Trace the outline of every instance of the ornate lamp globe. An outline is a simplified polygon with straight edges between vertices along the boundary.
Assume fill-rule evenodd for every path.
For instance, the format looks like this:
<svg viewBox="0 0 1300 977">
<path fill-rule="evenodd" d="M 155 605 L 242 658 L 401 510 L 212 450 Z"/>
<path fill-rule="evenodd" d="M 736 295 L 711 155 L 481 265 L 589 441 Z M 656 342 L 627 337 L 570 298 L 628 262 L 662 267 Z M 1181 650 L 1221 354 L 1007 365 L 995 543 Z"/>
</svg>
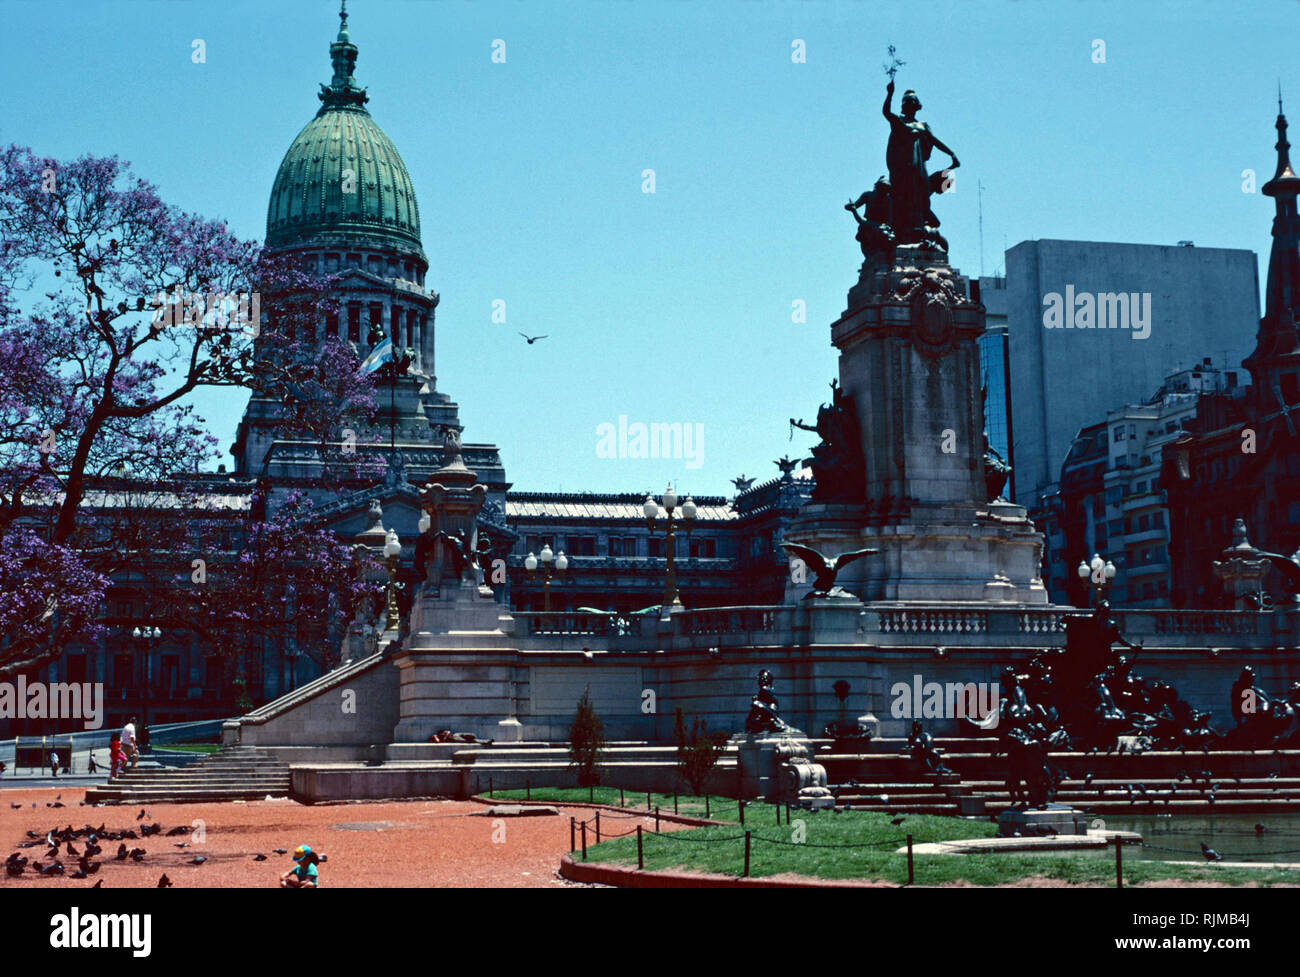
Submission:
<svg viewBox="0 0 1300 977">
<path fill-rule="evenodd" d="M 398 536 L 395 530 L 389 529 L 384 548 L 384 554 L 388 557 L 396 557 L 400 555 L 401 551 L 401 544 Z"/>
<path fill-rule="evenodd" d="M 651 495 L 648 495 L 643 505 L 643 512 L 647 519 L 653 521 L 657 516 L 660 508 Z"/>
<path fill-rule="evenodd" d="M 1081 561 L 1077 569 L 1078 576 L 1082 579 L 1088 579 L 1090 572 L 1087 562 Z"/>
<path fill-rule="evenodd" d="M 538 558 L 534 553 L 529 552 L 524 561 L 525 568 L 528 572 L 532 572 L 536 570 L 538 566 Z"/>
<path fill-rule="evenodd" d="M 685 520 L 692 521 L 696 516 L 697 512 L 697 508 L 692 498 L 688 495 L 682 508 L 682 513 Z"/>
<path fill-rule="evenodd" d="M 678 502 L 678 498 L 671 484 L 667 486 L 663 498 L 663 504 L 666 508 L 671 509 L 675 508 Z"/>
<path fill-rule="evenodd" d="M 563 550 L 559 551 L 559 552 L 555 562 L 555 567 L 557 571 L 564 572 L 568 566 L 568 559 Z"/>
<path fill-rule="evenodd" d="M 545 544 L 540 552 L 539 557 L 542 563 L 547 565 L 551 564 L 554 559 L 554 554 L 549 544 Z"/>
</svg>

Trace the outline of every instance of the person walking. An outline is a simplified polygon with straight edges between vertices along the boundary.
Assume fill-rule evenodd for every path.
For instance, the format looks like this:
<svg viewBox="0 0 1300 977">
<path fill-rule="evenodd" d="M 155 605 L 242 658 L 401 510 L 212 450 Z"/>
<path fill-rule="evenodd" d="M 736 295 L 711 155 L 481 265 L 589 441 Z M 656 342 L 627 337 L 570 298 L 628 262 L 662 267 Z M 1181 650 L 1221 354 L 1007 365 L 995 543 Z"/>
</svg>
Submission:
<svg viewBox="0 0 1300 977">
<path fill-rule="evenodd" d="M 136 767 L 139 757 L 139 752 L 136 740 L 135 716 L 130 716 L 123 728 L 121 736 L 121 745 L 131 769 Z"/>
</svg>

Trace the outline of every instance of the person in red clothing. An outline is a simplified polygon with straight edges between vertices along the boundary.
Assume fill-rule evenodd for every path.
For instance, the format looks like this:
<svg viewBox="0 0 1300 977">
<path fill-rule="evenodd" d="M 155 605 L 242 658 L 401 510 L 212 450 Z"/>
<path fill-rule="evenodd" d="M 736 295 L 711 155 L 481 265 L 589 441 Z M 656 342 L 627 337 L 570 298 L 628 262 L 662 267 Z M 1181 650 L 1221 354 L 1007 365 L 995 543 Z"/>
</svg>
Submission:
<svg viewBox="0 0 1300 977">
<path fill-rule="evenodd" d="M 115 779 L 124 768 L 126 762 L 126 758 L 121 746 L 120 738 L 115 734 L 110 741 L 109 747 L 110 769 L 110 779 Z"/>
</svg>

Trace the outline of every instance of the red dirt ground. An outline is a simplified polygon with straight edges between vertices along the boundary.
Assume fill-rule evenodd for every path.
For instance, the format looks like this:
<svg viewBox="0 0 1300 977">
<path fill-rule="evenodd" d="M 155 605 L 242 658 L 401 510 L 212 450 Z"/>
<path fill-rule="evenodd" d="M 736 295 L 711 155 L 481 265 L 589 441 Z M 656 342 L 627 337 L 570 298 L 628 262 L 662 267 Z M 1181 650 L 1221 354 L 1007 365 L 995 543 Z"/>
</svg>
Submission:
<svg viewBox="0 0 1300 977">
<path fill-rule="evenodd" d="M 0 790 L 0 862 L 16 850 L 32 861 L 45 861 L 46 846 L 18 849 L 17 844 L 30 841 L 25 832 L 104 823 L 108 830 L 138 829 L 141 823 L 161 823 L 165 834 L 125 843 L 149 851 L 143 862 L 113 861 L 119 842 L 102 841 L 99 872 L 84 880 L 61 876 L 41 877 L 28 868 L 20 878 L 0 873 L 0 887 L 86 888 L 103 878 L 103 888 L 154 887 L 165 872 L 177 888 L 276 887 L 279 875 L 293 866 L 290 855 L 275 855 L 273 848 L 293 849 L 303 843 L 329 856 L 320 869 L 322 887 L 579 887 L 557 876 L 560 857 L 569 850 L 569 817 L 591 818 L 592 810 L 561 808 L 561 816 L 508 817 L 495 824 L 479 803 L 445 800 L 394 801 L 308 806 L 285 800 L 232 803 L 146 805 L 150 816 L 137 822 L 138 806 L 80 806 L 80 789 Z M 203 820 L 207 839 L 182 849 L 174 846 L 185 837 L 164 837 L 167 829 Z M 632 830 L 638 821 L 610 819 L 603 822 L 608 832 Z M 69 873 L 76 869 L 76 857 L 58 856 Z M 186 863 L 198 853 L 209 859 L 201 867 Z M 60 794 L 65 808 L 46 807 Z M 257 852 L 268 856 L 264 863 L 252 860 Z M 653 817 L 641 822 L 653 830 Z M 83 839 L 72 842 L 81 851 Z"/>
</svg>

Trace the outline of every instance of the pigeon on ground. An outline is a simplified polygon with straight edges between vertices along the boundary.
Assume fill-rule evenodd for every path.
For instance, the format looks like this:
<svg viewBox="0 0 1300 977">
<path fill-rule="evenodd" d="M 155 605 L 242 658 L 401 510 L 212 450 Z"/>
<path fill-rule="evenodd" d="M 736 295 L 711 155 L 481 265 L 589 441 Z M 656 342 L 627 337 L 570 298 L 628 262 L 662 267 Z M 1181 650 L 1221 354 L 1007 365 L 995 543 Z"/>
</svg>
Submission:
<svg viewBox="0 0 1300 977">
<path fill-rule="evenodd" d="M 40 874 L 45 875 L 63 875 L 65 870 L 64 866 L 61 862 L 56 860 L 49 865 L 43 866 L 39 869 Z"/>
<path fill-rule="evenodd" d="M 263 861 L 267 860 L 267 856 L 259 853 L 252 857 L 254 861 Z"/>
<path fill-rule="evenodd" d="M 23 805 L 16 803 L 10 803 L 11 809 L 20 809 Z"/>
<path fill-rule="evenodd" d="M 97 889 L 102 888 L 103 884 L 103 879 L 101 878 L 90 888 Z"/>
<path fill-rule="evenodd" d="M 139 848 L 133 848 L 130 853 L 130 857 L 137 862 L 142 862 L 147 852 L 145 849 Z"/>
<path fill-rule="evenodd" d="M 142 808 L 136 818 L 137 821 L 141 820 L 147 816 L 147 811 Z"/>
<path fill-rule="evenodd" d="M 189 842 L 180 842 L 178 843 L 174 843 L 174 847 L 180 848 L 184 848 L 189 847 Z"/>
<path fill-rule="evenodd" d="M 202 855 L 197 855 L 189 861 L 189 864 L 200 865 L 204 864 L 207 860 L 207 857 Z"/>
<path fill-rule="evenodd" d="M 282 855 L 287 853 L 287 849 L 281 848 L 272 849 L 274 853 Z"/>
<path fill-rule="evenodd" d="M 160 878 L 156 888 L 168 888 L 173 886 L 172 882 L 165 873 Z"/>
<path fill-rule="evenodd" d="M 1262 834 L 1268 831 L 1266 826 L 1261 823 L 1255 823 L 1254 828 L 1256 834 Z"/>
<path fill-rule="evenodd" d="M 906 819 L 901 816 L 891 819 L 890 823 L 895 826 L 900 824 Z"/>
<path fill-rule="evenodd" d="M 166 832 L 166 836 L 170 837 L 175 836 L 179 836 L 188 834 L 190 830 L 189 826 L 182 825 L 169 830 Z"/>
<path fill-rule="evenodd" d="M 1204 858 L 1209 861 L 1220 861 L 1222 856 L 1203 842 L 1200 845 Z"/>
<path fill-rule="evenodd" d="M 121 843 L 114 859 L 118 861 L 125 860 L 128 856 L 128 851 L 126 845 Z"/>
</svg>

